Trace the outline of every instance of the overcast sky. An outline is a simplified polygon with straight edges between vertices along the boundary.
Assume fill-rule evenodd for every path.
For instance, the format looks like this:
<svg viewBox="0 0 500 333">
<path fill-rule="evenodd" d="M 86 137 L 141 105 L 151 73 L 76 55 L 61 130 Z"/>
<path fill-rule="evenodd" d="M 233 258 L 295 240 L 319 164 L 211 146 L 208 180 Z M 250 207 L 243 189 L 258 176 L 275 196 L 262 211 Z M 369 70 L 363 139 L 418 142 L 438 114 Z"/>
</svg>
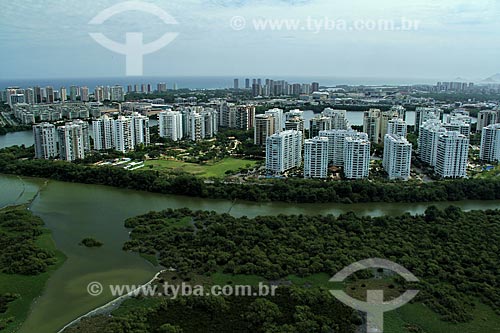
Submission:
<svg viewBox="0 0 500 333">
<path fill-rule="evenodd" d="M 461 1 L 457 0 L 342 0 L 189 0 L 145 1 L 159 6 L 177 20 L 178 25 L 167 25 L 154 15 L 131 11 L 112 17 L 100 26 L 89 26 L 89 21 L 102 10 L 121 2 L 114 0 L 28 0 L 20 1 L 0 0 L 0 78 L 33 78 L 112 77 L 125 75 L 125 56 L 114 53 L 99 45 L 89 36 L 89 32 L 101 32 L 111 39 L 122 43 L 126 32 L 143 32 L 147 43 L 153 41 L 167 32 L 179 32 L 178 37 L 169 45 L 157 52 L 144 57 L 144 76 L 235 76 L 250 75 L 418 78 L 453 79 L 459 77 L 471 80 L 486 78 L 500 71 L 500 5 L 494 0 Z M 256 31 L 253 26 L 253 19 L 311 19 L 320 20 L 325 18 L 344 21 L 389 19 L 399 23 L 402 17 L 420 22 L 419 29 L 415 31 L 310 31 L 306 29 L 275 31 Z M 233 16 L 240 16 L 246 19 L 246 29 L 235 31 L 230 24 Z"/>
</svg>

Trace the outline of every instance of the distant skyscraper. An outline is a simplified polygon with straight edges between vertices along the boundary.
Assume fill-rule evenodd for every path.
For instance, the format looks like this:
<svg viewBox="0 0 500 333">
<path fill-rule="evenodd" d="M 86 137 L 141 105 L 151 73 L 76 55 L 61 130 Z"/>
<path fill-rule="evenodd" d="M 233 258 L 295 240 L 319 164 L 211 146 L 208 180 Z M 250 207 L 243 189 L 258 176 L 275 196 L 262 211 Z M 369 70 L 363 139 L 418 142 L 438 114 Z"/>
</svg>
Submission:
<svg viewBox="0 0 500 333">
<path fill-rule="evenodd" d="M 480 154 L 480 159 L 484 161 L 491 162 L 500 162 L 500 124 L 492 124 L 483 128 L 482 133 L 482 138 Z"/>
<path fill-rule="evenodd" d="M 400 179 L 403 180 L 407 180 L 410 178 L 411 166 L 412 144 L 405 138 L 396 134 L 386 134 L 384 142 L 384 153 L 383 164 L 384 168 L 388 174 L 390 180 Z"/>
<path fill-rule="evenodd" d="M 25 102 L 28 104 L 33 105 L 35 104 L 35 100 L 34 89 L 30 88 L 26 89 L 25 89 L 24 93 L 25 97 Z"/>
<path fill-rule="evenodd" d="M 89 102 L 89 88 L 85 86 L 84 86 L 80 88 L 81 97 L 81 101 L 84 102 Z"/>
<path fill-rule="evenodd" d="M 239 90 L 239 79 L 234 79 L 234 88 L 235 90 Z"/>
<path fill-rule="evenodd" d="M 41 89 L 39 86 L 36 86 L 34 89 L 35 100 L 35 104 L 39 104 L 43 101 Z"/>
<path fill-rule="evenodd" d="M 48 159 L 57 157 L 57 143 L 56 130 L 55 125 L 47 123 L 41 123 L 33 126 L 33 130 L 35 153 L 35 158 L 40 159 Z"/>
<path fill-rule="evenodd" d="M 183 129 L 182 127 L 183 123 L 182 118 L 182 114 L 176 111 L 168 110 L 159 114 L 159 133 L 160 137 L 166 138 L 175 141 L 180 141 L 183 137 Z"/>
<path fill-rule="evenodd" d="M 111 101 L 122 102 L 124 101 L 124 96 L 123 87 L 118 85 L 114 85 L 116 86 L 111 87 Z"/>
<path fill-rule="evenodd" d="M 312 92 L 318 92 L 319 90 L 320 84 L 318 82 L 314 82 L 311 84 L 311 88 Z"/>
<path fill-rule="evenodd" d="M 364 112 L 363 132 L 367 133 L 370 142 L 377 144 L 379 143 L 381 130 L 381 120 L 382 114 L 379 109 L 369 109 L 371 110 Z"/>
<path fill-rule="evenodd" d="M 370 141 L 364 139 L 358 138 L 348 137 L 345 139 L 344 164 L 344 174 L 347 179 L 365 179 L 369 177 L 370 157 L 370 150 L 371 146 Z"/>
<path fill-rule="evenodd" d="M 73 86 L 70 87 L 70 99 L 72 102 L 76 102 L 77 101 L 77 97 L 79 96 L 78 92 L 79 88 L 78 87 L 73 85 Z"/>
<path fill-rule="evenodd" d="M 479 112 L 477 126 L 477 132 L 480 133 L 482 132 L 484 128 L 492 124 L 500 123 L 500 119 L 498 117 L 499 113 L 496 112 L 498 111 L 490 110 L 484 110 Z"/>
<path fill-rule="evenodd" d="M 250 89 L 250 79 L 248 78 L 246 79 L 245 80 L 245 89 Z"/>
<path fill-rule="evenodd" d="M 304 149 L 304 178 L 318 178 L 323 179 L 327 178 L 328 172 L 328 139 L 323 137 L 316 137 L 316 138 L 305 140 Z"/>
<path fill-rule="evenodd" d="M 54 91 L 53 87 L 49 86 L 47 86 L 45 90 L 47 95 L 46 100 L 47 103 L 52 104 L 54 103 Z"/>
<path fill-rule="evenodd" d="M 161 93 L 167 92 L 167 84 L 165 83 L 158 83 L 157 86 L 157 90 L 160 94 Z"/>
<path fill-rule="evenodd" d="M 61 87 L 60 90 L 60 98 L 62 103 L 65 103 L 67 99 L 67 91 L 66 87 Z"/>
<path fill-rule="evenodd" d="M 295 131 L 284 131 L 279 133 L 271 135 L 266 141 L 266 170 L 271 174 L 278 175 L 297 167 L 300 167 L 302 163 L 302 133 Z"/>
<path fill-rule="evenodd" d="M 468 160 L 469 138 L 457 132 L 451 131 L 453 132 L 446 132 L 439 137 L 437 159 L 435 170 L 438 175 L 443 178 L 465 178 L 467 175 L 466 171 L 467 169 Z"/>
</svg>

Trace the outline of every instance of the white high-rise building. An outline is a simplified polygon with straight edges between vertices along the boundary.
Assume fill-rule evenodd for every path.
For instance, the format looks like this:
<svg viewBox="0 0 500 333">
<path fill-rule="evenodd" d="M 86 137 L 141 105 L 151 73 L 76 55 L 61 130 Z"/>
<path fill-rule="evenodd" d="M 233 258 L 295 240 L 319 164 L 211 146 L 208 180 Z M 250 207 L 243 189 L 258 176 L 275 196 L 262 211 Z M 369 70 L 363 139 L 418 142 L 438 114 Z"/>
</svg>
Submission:
<svg viewBox="0 0 500 333">
<path fill-rule="evenodd" d="M 183 137 L 183 131 L 182 124 L 183 126 L 182 118 L 182 114 L 177 111 L 168 110 L 159 114 L 159 133 L 160 137 L 166 138 L 175 141 L 180 141 Z"/>
<path fill-rule="evenodd" d="M 443 124 L 443 127 L 448 131 L 456 131 L 465 136 L 468 137 L 470 136 L 471 128 L 471 127 L 470 123 L 466 123 L 466 122 L 457 118 L 448 118 L 448 122 Z"/>
<path fill-rule="evenodd" d="M 393 119 L 388 122 L 387 129 L 387 134 L 401 136 L 406 138 L 407 136 L 407 124 L 403 119 L 397 118 L 399 119 Z"/>
<path fill-rule="evenodd" d="M 316 137 L 316 138 L 305 140 L 304 149 L 304 178 L 318 178 L 323 179 L 327 178 L 328 174 L 328 138 L 322 137 Z"/>
<path fill-rule="evenodd" d="M 218 113 L 216 110 L 209 108 L 205 108 L 204 110 L 200 112 L 202 119 L 201 135 L 202 139 L 206 139 L 213 138 L 218 132 Z"/>
<path fill-rule="evenodd" d="M 269 136 L 266 141 L 266 170 L 270 173 L 276 175 L 281 174 L 296 167 L 300 167 L 302 163 L 302 133 L 297 131 L 283 131 Z"/>
<path fill-rule="evenodd" d="M 117 120 L 114 121 L 113 132 L 113 139 L 114 145 L 115 150 L 125 153 L 134 150 L 135 146 L 135 136 L 133 132 L 133 120 L 129 117 L 119 116 Z"/>
<path fill-rule="evenodd" d="M 490 126 L 488 125 L 499 123 L 500 118 L 498 120 L 499 113 L 496 112 L 498 111 L 490 110 L 484 110 L 479 112 L 477 126 L 477 133 L 481 133 L 485 127 Z"/>
<path fill-rule="evenodd" d="M 480 159 L 484 161 L 491 162 L 500 162 L 500 124 L 492 124 L 482 129 L 482 138 L 480 154 Z"/>
<path fill-rule="evenodd" d="M 351 127 L 347 118 L 347 111 L 345 110 L 337 110 L 329 108 L 325 108 L 322 113 L 322 116 L 331 118 L 331 129 L 346 130 L 351 128 Z"/>
<path fill-rule="evenodd" d="M 440 120 L 441 118 L 442 110 L 437 108 L 417 107 L 416 110 L 416 124 L 415 122 L 416 130 L 419 132 L 422 125 L 429 120 Z"/>
<path fill-rule="evenodd" d="M 438 150 L 435 171 L 441 178 L 465 178 L 467 175 L 466 171 L 467 169 L 469 144 L 469 138 L 459 133 L 460 132 L 451 131 L 440 135 L 438 145 Z"/>
<path fill-rule="evenodd" d="M 89 122 L 78 119 L 75 119 L 77 120 L 73 120 L 71 124 L 77 125 L 81 127 L 82 129 L 83 141 L 85 153 L 91 150 L 90 139 L 90 137 Z"/>
<path fill-rule="evenodd" d="M 137 145 L 146 145 L 144 146 L 150 145 L 151 140 L 150 139 L 149 117 L 141 115 L 135 112 L 132 116 L 133 126 L 134 144 Z"/>
<path fill-rule="evenodd" d="M 359 138 L 347 137 L 345 140 L 344 163 L 344 174 L 347 179 L 365 179 L 369 177 L 370 159 L 370 152 L 371 144 L 368 140 Z"/>
<path fill-rule="evenodd" d="M 338 129 L 336 130 L 328 130 L 319 132 L 319 136 L 328 138 L 329 143 L 328 148 L 328 163 L 333 166 L 342 167 L 344 166 L 344 153 L 345 139 L 348 137 L 360 138 L 363 139 L 368 140 L 368 135 L 365 133 L 361 133 L 356 131 L 352 129 L 342 130 Z"/>
<path fill-rule="evenodd" d="M 383 166 L 389 176 L 390 180 L 400 179 L 403 180 L 407 180 L 410 178 L 411 164 L 412 144 L 408 142 L 408 140 L 402 136 L 394 134 L 386 134 L 384 142 L 384 151 Z"/>
<path fill-rule="evenodd" d="M 42 123 L 33 126 L 33 130 L 35 153 L 35 158 L 40 159 L 48 159 L 57 157 L 58 154 L 57 149 L 57 143 L 56 130 L 55 126 L 49 123 Z"/>
<path fill-rule="evenodd" d="M 275 123 L 274 125 L 275 133 L 278 133 L 282 131 L 283 130 L 284 120 L 284 116 L 283 111 L 282 109 L 274 108 L 275 109 L 271 109 L 265 112 L 266 115 L 270 115 L 273 116 Z"/>
<path fill-rule="evenodd" d="M 113 149 L 114 147 L 114 140 L 113 136 L 114 130 L 114 120 L 105 115 L 101 119 L 93 120 L 92 125 L 93 136 L 94 142 L 94 149 L 98 151 Z"/>
<path fill-rule="evenodd" d="M 426 122 L 420 127 L 419 140 L 418 138 L 419 146 L 418 148 L 420 160 L 425 163 L 431 166 L 436 166 L 437 153 L 439 138 L 440 136 L 448 131 L 442 126 L 441 120 L 434 119 Z"/>
<path fill-rule="evenodd" d="M 59 141 L 59 151 L 60 159 L 67 161 L 73 161 L 85 158 L 85 145 L 84 134 L 82 126 L 76 123 L 68 123 L 64 126 L 58 127 L 57 129 Z"/>
</svg>

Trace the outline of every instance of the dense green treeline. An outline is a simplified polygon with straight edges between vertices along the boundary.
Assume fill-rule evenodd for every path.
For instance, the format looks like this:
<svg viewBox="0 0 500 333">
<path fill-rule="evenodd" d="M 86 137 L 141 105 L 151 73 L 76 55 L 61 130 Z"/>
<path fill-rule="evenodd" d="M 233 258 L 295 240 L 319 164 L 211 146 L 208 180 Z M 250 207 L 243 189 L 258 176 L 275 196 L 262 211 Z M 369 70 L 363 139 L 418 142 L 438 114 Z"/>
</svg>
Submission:
<svg viewBox="0 0 500 333">
<path fill-rule="evenodd" d="M 64 332 L 69 333 L 83 332 L 122 333 L 163 333 L 248 332 L 284 333 L 323 332 L 352 333 L 361 323 L 359 316 L 351 309 L 337 301 L 325 290 L 309 290 L 297 288 L 278 288 L 276 296 L 260 297 L 187 297 L 172 299 L 164 299 L 155 303 L 145 300 L 131 300 L 132 305 L 136 305 L 130 310 L 120 310 L 112 316 L 104 316 L 85 320 Z"/>
<path fill-rule="evenodd" d="M 43 222 L 40 218 L 35 216 L 24 206 L 8 207 L 0 210 L 0 331 L 13 332 L 17 331 L 28 314 L 33 300 L 40 295 L 50 274 L 64 261 L 64 255 L 56 249 L 47 230 L 43 228 Z"/>
<path fill-rule="evenodd" d="M 162 266 L 175 268 L 180 273 L 210 274 L 219 271 L 229 274 L 258 275 L 270 280 L 275 280 L 293 275 L 306 277 L 318 273 L 327 273 L 332 276 L 343 268 L 357 261 L 369 258 L 385 258 L 405 266 L 421 280 L 417 287 L 421 290 L 418 300 L 427 304 L 445 320 L 453 322 L 466 322 L 472 319 L 472 310 L 475 299 L 479 299 L 500 314 L 500 287 L 498 259 L 500 255 L 500 210 L 463 212 L 459 208 L 450 207 L 443 211 L 431 206 L 423 216 L 412 216 L 408 214 L 396 217 L 358 217 L 351 213 L 338 216 L 286 216 L 247 218 L 236 218 L 226 214 L 221 215 L 213 212 L 191 212 L 186 209 L 173 211 L 153 212 L 126 221 L 126 227 L 132 228 L 131 240 L 125 244 L 124 249 L 157 256 Z M 172 228 L 172 222 L 187 217 L 193 218 L 193 225 Z"/>
<path fill-rule="evenodd" d="M 489 200 L 500 199 L 500 180 L 465 179 L 459 180 L 438 181 L 430 183 L 410 182 L 333 181 L 294 179 L 263 180 L 245 184 L 233 184 L 217 178 L 210 182 L 192 175 L 180 173 L 167 174 L 149 170 L 143 170 L 132 172 L 117 167 L 97 167 L 59 161 L 31 160 L 27 157 L 32 156 L 32 148 L 27 149 L 12 147 L 0 150 L 0 173 L 46 178 L 63 181 L 105 185 L 138 190 L 169 194 L 226 199 L 235 199 L 264 202 L 272 201 L 312 203 L 326 203 L 330 202 L 349 203 L 372 202 L 426 202 L 472 200 Z"/>
<path fill-rule="evenodd" d="M 14 207 L 5 209 L 0 211 L 0 247 L 2 250 L 0 253 L 0 272 L 9 274 L 36 275 L 45 272 L 49 266 L 55 264 L 55 258 L 54 254 L 40 247 L 35 244 L 36 239 L 43 233 L 43 221 L 39 218 L 33 215 L 27 210 Z"/>
<path fill-rule="evenodd" d="M 4 126 L 0 127 L 0 136 L 3 135 L 5 135 L 9 133 L 16 132 L 31 130 L 31 126 L 14 126 L 6 125 L 8 126 Z"/>
</svg>

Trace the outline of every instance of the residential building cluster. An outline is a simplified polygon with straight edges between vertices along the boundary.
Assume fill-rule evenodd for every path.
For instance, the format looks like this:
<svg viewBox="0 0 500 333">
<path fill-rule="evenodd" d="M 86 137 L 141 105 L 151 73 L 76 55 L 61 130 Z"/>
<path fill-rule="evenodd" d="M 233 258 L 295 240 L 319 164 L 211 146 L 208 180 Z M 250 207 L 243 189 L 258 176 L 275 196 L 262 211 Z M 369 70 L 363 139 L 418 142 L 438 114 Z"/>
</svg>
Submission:
<svg viewBox="0 0 500 333">
<path fill-rule="evenodd" d="M 218 133 L 219 121 L 218 112 L 212 108 L 206 108 L 199 106 L 193 107 L 183 107 L 177 111 L 167 110 L 158 114 L 159 126 L 159 136 L 165 138 L 175 141 L 186 139 L 193 141 L 198 141 L 213 138 Z"/>
<path fill-rule="evenodd" d="M 289 96 L 310 95 L 320 90 L 320 84 L 317 82 L 303 84 L 297 83 L 291 84 L 284 80 L 279 80 L 267 79 L 263 81 L 262 79 L 251 79 L 247 78 L 245 81 L 245 89 L 251 90 L 254 97 L 261 96 L 265 97 L 284 96 Z M 234 79 L 234 84 L 233 89 L 238 90 L 241 88 L 239 79 Z"/>
<path fill-rule="evenodd" d="M 69 87 L 69 91 L 65 86 L 56 91 L 52 86 L 42 87 L 37 86 L 28 88 L 10 87 L 0 94 L 0 101 L 6 102 L 11 107 L 17 104 L 27 104 L 32 105 L 43 104 L 66 103 L 67 101 L 72 102 L 81 102 L 86 103 L 91 101 L 100 102 L 107 100 L 116 102 L 120 102 L 124 101 L 124 92 L 123 87 L 119 85 L 111 86 L 97 86 L 91 95 L 90 90 L 87 86 L 78 86 L 74 85 Z"/>
<path fill-rule="evenodd" d="M 255 144 L 261 144 L 265 142 L 266 150 L 266 169 L 269 175 L 276 176 L 303 165 L 298 152 L 304 150 L 304 178 L 327 178 L 329 167 L 342 167 L 346 179 L 367 179 L 370 171 L 371 143 L 367 133 L 361 133 L 351 128 L 347 119 L 345 110 L 335 110 L 328 108 L 310 121 L 310 139 L 303 140 L 304 133 L 300 124 L 303 120 L 301 111 L 293 110 L 286 113 L 279 109 L 272 109 L 261 115 L 257 115 L 255 119 Z M 410 170 L 412 146 L 406 139 L 407 127 L 403 120 L 396 118 L 386 122 L 387 129 L 383 131 L 387 137 L 387 155 L 384 159 L 384 165 L 391 179 L 408 179 L 410 175 Z"/>
<path fill-rule="evenodd" d="M 454 124 L 451 128 L 449 123 L 444 123 L 440 120 L 436 119 L 431 119 L 421 124 L 419 136 L 419 152 L 420 160 L 430 166 L 434 167 L 435 173 L 442 178 L 464 178 L 467 176 L 468 154 L 470 141 L 469 136 L 460 131 L 461 125 L 457 128 Z"/>
<path fill-rule="evenodd" d="M 125 153 L 134 150 L 137 145 L 150 145 L 150 139 L 149 118 L 136 113 L 130 116 L 120 116 L 116 119 L 111 118 L 106 115 L 98 119 L 92 120 L 92 126 L 90 129 L 88 121 L 78 120 L 74 120 L 62 126 L 58 126 L 45 122 L 39 124 L 33 125 L 33 133 L 35 145 L 35 157 L 38 159 L 50 159 L 59 157 L 61 160 L 72 161 L 85 158 L 86 154 L 92 149 L 96 151 L 100 151 L 112 149 Z M 93 147 L 91 147 L 91 136 L 93 140 Z"/>
<path fill-rule="evenodd" d="M 14 116 L 21 124 L 28 125 L 40 122 L 52 122 L 64 119 L 70 120 L 77 119 L 86 119 L 92 117 L 99 117 L 101 113 L 100 107 L 92 103 L 75 103 L 53 104 L 35 104 L 35 105 L 24 103 L 20 103 L 13 106 L 13 112 Z"/>
</svg>

